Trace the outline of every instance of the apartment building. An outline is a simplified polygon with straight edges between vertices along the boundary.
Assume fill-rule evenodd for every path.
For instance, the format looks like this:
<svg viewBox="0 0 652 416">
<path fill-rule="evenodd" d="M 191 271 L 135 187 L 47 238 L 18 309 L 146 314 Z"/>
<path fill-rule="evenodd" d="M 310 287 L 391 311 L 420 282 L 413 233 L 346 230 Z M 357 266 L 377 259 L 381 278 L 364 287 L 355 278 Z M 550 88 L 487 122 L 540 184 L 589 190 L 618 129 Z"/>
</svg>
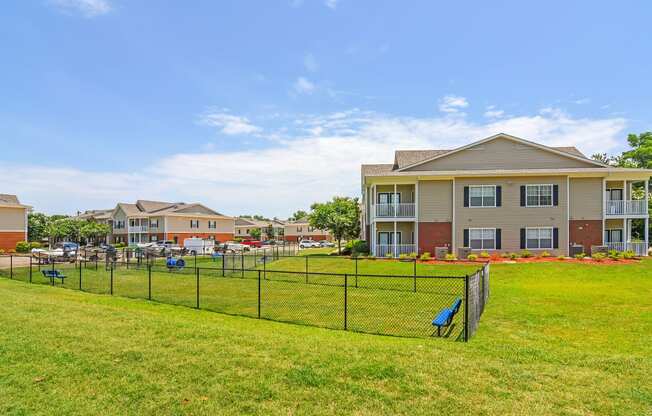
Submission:
<svg viewBox="0 0 652 416">
<path fill-rule="evenodd" d="M 0 194 L 0 250 L 7 251 L 11 251 L 15 250 L 16 244 L 20 241 L 27 241 L 28 237 L 28 222 L 27 217 L 28 213 L 31 209 L 31 207 L 20 203 L 16 195 L 4 194 Z"/>
<path fill-rule="evenodd" d="M 279 239 L 283 238 L 285 222 L 283 221 L 274 219 L 270 220 L 261 220 L 245 217 L 239 217 L 235 219 L 235 237 L 244 238 L 251 238 L 251 233 L 255 230 L 261 230 L 261 239 L 265 240 L 270 239 Z M 272 226 L 272 233 L 268 236 L 270 225 Z"/>
<path fill-rule="evenodd" d="M 329 232 L 325 230 L 322 230 L 311 227 L 307 217 L 296 220 L 287 222 L 284 227 L 284 239 L 287 241 L 296 242 L 304 239 L 308 239 L 316 241 L 327 240 L 331 240 L 331 236 Z"/>
<path fill-rule="evenodd" d="M 462 247 L 491 252 L 518 252 L 526 248 L 535 253 L 545 251 L 555 254 L 568 254 L 571 246 L 581 245 L 587 254 L 593 246 L 607 245 L 610 249 L 633 250 L 640 255 L 646 255 L 648 247 L 648 212 L 647 189 L 652 170 L 611 167 L 588 158 L 574 147 L 551 147 L 506 134 L 499 134 L 452 150 L 424 150 L 396 151 L 393 163 L 362 165 L 362 219 L 364 238 L 368 240 L 375 255 L 434 252 L 436 247 L 446 247 L 456 255 Z"/>
<path fill-rule="evenodd" d="M 235 222 L 234 218 L 223 215 L 199 203 L 175 203 L 156 201 L 139 200 L 134 203 L 118 203 L 112 214 L 113 232 L 111 238 L 112 242 L 117 243 L 135 244 L 161 240 L 171 240 L 181 245 L 184 239 L 192 237 L 211 239 L 222 242 L 233 239 L 235 228 Z"/>
</svg>

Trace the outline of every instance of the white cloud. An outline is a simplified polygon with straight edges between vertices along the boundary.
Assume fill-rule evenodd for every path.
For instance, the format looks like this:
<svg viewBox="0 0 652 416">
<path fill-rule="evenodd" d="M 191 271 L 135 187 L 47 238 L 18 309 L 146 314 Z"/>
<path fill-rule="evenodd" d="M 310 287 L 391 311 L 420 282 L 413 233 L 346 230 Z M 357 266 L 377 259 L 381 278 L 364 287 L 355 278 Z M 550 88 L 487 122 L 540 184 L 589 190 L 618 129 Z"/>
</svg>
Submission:
<svg viewBox="0 0 652 416">
<path fill-rule="evenodd" d="M 587 104 L 591 102 L 590 98 L 585 97 L 585 98 L 578 99 L 573 101 L 574 104 L 580 105 Z"/>
<path fill-rule="evenodd" d="M 77 13 L 81 14 L 85 17 L 90 18 L 105 14 L 110 12 L 112 8 L 108 0 L 50 0 L 50 3 L 65 13 Z"/>
<path fill-rule="evenodd" d="M 271 216 L 286 216 L 299 208 L 307 209 L 312 202 L 325 200 L 337 194 L 354 196 L 359 194 L 360 163 L 391 163 L 395 149 L 454 148 L 497 133 L 504 132 L 552 146 L 576 146 L 586 154 L 618 151 L 624 143 L 626 120 L 622 118 L 576 118 L 557 109 L 549 108 L 537 114 L 507 117 L 478 123 L 461 117 L 443 117 L 421 118 L 399 117 L 354 109 L 325 115 L 300 115 L 289 119 L 287 115 L 274 119 L 277 124 L 280 120 L 286 127 L 274 132 L 278 141 L 257 142 L 258 146 L 247 146 L 238 151 L 224 151 L 208 147 L 197 153 L 173 154 L 131 173 L 116 170 L 99 172 L 68 168 L 56 168 L 0 162 L 4 168 L 0 180 L 0 189 L 19 195 L 24 202 L 33 205 L 37 211 L 73 213 L 77 210 L 110 207 L 119 201 L 132 201 L 138 198 L 169 200 L 200 201 L 222 212 L 234 215 L 246 212 L 256 212 Z"/>
<path fill-rule="evenodd" d="M 311 94 L 315 91 L 316 87 L 314 83 L 303 77 L 299 77 L 293 85 L 294 91 L 299 94 Z"/>
<path fill-rule="evenodd" d="M 324 4 L 328 7 L 332 9 L 336 9 L 339 0 L 325 0 Z"/>
<path fill-rule="evenodd" d="M 452 95 L 447 95 L 439 100 L 439 110 L 446 113 L 452 114 L 457 113 L 462 109 L 468 107 L 469 104 L 466 98 L 464 97 Z"/>
<path fill-rule="evenodd" d="M 311 72 L 316 72 L 319 68 L 318 62 L 317 61 L 313 54 L 309 53 L 305 55 L 303 62 L 306 69 Z"/>
<path fill-rule="evenodd" d="M 492 119 L 499 118 L 503 117 L 506 113 L 502 110 L 497 109 L 495 106 L 491 105 L 492 106 L 488 106 L 484 114 L 485 117 L 488 118 Z"/>
<path fill-rule="evenodd" d="M 203 114 L 200 118 L 200 123 L 206 125 L 216 127 L 224 134 L 233 135 L 250 134 L 260 132 L 261 128 L 252 124 L 247 117 L 237 116 L 224 112 L 209 111 L 209 112 Z"/>
</svg>

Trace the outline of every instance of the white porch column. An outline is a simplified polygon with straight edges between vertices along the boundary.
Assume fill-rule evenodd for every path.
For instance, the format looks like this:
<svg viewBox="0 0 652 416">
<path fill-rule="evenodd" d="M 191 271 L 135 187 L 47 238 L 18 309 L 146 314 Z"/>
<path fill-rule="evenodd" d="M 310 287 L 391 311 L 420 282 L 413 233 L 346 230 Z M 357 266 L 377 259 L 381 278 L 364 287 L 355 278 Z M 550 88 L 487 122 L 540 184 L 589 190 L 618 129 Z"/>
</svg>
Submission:
<svg viewBox="0 0 652 416">
<path fill-rule="evenodd" d="M 396 242 L 397 238 L 397 222 L 395 221 L 393 222 L 394 228 L 394 232 L 392 240 L 393 246 L 394 257 L 398 257 L 398 251 Z M 396 186 L 395 184 L 395 188 L 396 190 Z"/>
<path fill-rule="evenodd" d="M 397 207 L 398 209 L 397 202 L 397 185 L 395 182 L 394 186 L 394 190 L 392 198 L 394 209 L 394 213 L 393 217 L 397 217 L 398 212 Z"/>
<path fill-rule="evenodd" d="M 602 225 L 602 245 L 606 244 L 605 238 L 606 226 L 606 212 L 607 208 L 606 187 L 606 178 L 603 178 L 602 197 L 603 202 Z"/>
<path fill-rule="evenodd" d="M 645 218 L 645 220 L 644 227 L 645 225 L 644 234 L 645 246 L 646 250 L 645 251 L 645 255 L 647 255 L 649 247 L 649 213 L 647 210 L 648 204 L 649 180 L 645 180 L 644 190 L 645 192 L 645 206 L 647 214 Z"/>
</svg>

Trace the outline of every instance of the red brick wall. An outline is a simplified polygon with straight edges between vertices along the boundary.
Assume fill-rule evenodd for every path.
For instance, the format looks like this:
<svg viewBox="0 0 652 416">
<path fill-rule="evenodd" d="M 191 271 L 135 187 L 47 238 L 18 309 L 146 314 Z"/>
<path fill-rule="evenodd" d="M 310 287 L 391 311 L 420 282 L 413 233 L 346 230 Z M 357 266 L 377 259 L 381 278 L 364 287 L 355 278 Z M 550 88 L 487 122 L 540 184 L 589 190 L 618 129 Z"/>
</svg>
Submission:
<svg viewBox="0 0 652 416">
<path fill-rule="evenodd" d="M 434 255 L 435 251 L 435 247 L 439 247 L 446 246 L 450 248 L 452 241 L 452 223 L 448 222 L 418 222 L 418 245 L 419 253 L 428 252 Z"/>
<path fill-rule="evenodd" d="M 20 241 L 25 241 L 25 232 L 0 232 L 0 249 L 8 252 L 15 250 L 16 243 Z"/>
<path fill-rule="evenodd" d="M 202 238 L 206 239 L 212 237 L 217 241 L 224 242 L 233 240 L 234 236 L 232 233 L 168 233 L 168 240 L 173 240 L 177 237 L 178 244 L 182 246 L 184 239 L 194 237 Z"/>
<path fill-rule="evenodd" d="M 601 245 L 603 237 L 602 220 L 569 220 L 569 240 L 570 244 L 580 244 L 584 246 L 585 253 L 590 254 L 591 245 Z"/>
</svg>

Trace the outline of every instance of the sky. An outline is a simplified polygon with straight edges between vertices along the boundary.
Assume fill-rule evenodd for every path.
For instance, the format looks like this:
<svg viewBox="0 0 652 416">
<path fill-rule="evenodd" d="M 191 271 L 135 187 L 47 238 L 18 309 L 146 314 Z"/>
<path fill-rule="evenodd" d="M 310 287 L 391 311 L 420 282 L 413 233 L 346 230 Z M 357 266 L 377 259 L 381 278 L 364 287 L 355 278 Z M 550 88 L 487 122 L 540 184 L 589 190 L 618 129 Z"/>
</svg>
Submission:
<svg viewBox="0 0 652 416">
<path fill-rule="evenodd" d="M 597 152 L 618 153 L 627 148 L 626 134 L 652 130 L 652 3 L 648 1 L 602 2 L 590 1 L 483 1 L 245 0 L 234 1 L 96 0 L 18 0 L 3 2 L 0 27 L 0 193 L 16 194 L 38 212 L 63 213 L 114 207 L 116 203 L 140 199 L 199 202 L 227 215 L 254 214 L 282 217 L 336 195 L 359 196 L 361 163 L 392 163 L 395 149 L 454 148 L 502 131 L 547 145 L 576 146 L 587 155 Z"/>
</svg>

